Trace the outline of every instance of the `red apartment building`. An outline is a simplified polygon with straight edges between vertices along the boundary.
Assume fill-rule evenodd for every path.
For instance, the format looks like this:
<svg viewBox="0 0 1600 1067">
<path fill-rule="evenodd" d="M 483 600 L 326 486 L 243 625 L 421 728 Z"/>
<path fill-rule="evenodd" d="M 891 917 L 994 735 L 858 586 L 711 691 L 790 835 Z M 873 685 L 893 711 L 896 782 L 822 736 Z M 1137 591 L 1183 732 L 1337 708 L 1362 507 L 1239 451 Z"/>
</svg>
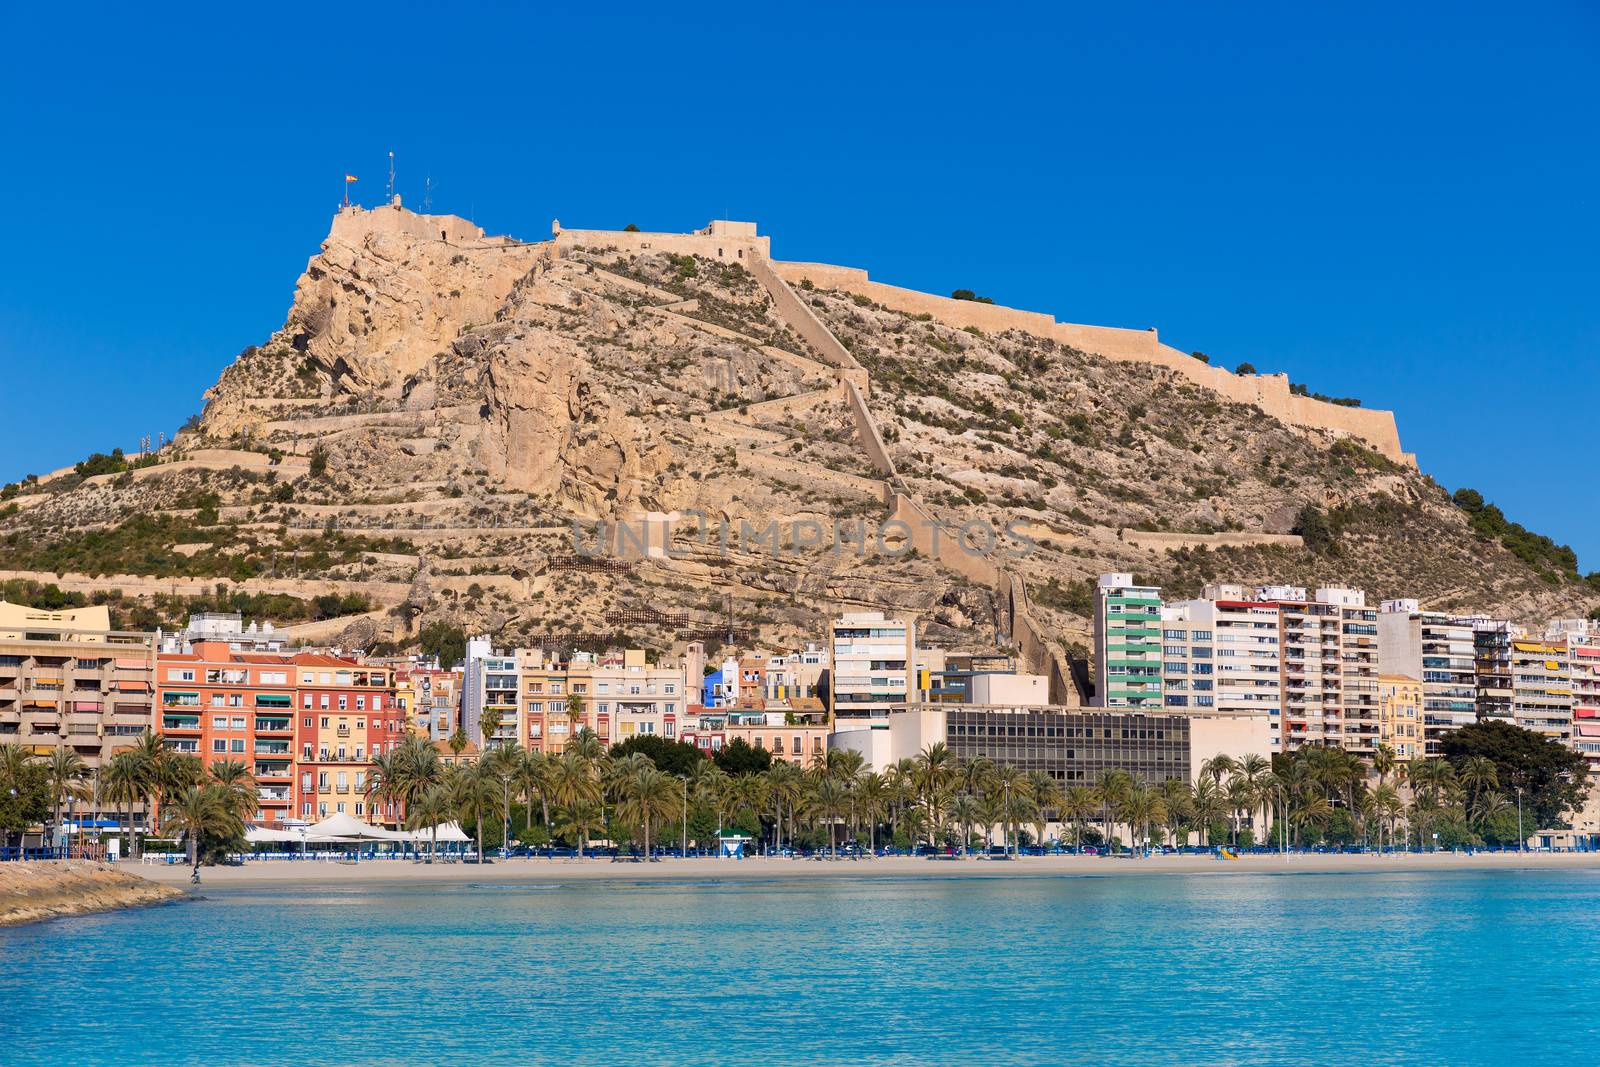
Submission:
<svg viewBox="0 0 1600 1067">
<path fill-rule="evenodd" d="M 184 652 L 162 652 L 157 656 L 155 726 L 172 750 L 197 755 L 208 765 L 227 760 L 243 762 L 254 772 L 258 785 L 259 807 L 254 820 L 270 826 L 292 817 L 314 821 L 337 812 L 395 822 L 391 804 L 375 812 L 365 792 L 367 764 L 372 755 L 393 749 L 404 737 L 405 724 L 393 696 L 393 671 L 353 659 L 314 653 L 233 652 L 226 641 L 196 641 Z"/>
</svg>

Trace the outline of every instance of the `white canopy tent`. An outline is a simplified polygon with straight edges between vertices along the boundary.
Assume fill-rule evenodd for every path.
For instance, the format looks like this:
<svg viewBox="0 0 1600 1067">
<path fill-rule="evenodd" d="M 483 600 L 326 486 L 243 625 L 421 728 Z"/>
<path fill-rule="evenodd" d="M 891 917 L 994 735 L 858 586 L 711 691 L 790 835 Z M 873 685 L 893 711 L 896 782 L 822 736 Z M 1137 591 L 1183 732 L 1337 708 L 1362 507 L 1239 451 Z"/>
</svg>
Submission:
<svg viewBox="0 0 1600 1067">
<path fill-rule="evenodd" d="M 261 827 L 250 827 L 246 833 L 246 841 L 251 844 L 278 843 L 301 843 L 304 839 L 303 834 L 298 832 L 277 830 Z"/>
<path fill-rule="evenodd" d="M 434 828 L 425 828 L 410 832 L 406 835 L 408 839 L 418 843 L 428 843 L 435 840 L 434 831 L 438 831 L 436 839 L 439 843 L 465 843 L 472 839 L 463 831 L 457 822 L 452 822 L 440 824 Z"/>
<path fill-rule="evenodd" d="M 304 839 L 307 843 L 328 842 L 396 841 L 412 839 L 410 834 L 400 831 L 393 831 L 368 824 L 345 813 L 338 813 L 307 828 Z"/>
</svg>

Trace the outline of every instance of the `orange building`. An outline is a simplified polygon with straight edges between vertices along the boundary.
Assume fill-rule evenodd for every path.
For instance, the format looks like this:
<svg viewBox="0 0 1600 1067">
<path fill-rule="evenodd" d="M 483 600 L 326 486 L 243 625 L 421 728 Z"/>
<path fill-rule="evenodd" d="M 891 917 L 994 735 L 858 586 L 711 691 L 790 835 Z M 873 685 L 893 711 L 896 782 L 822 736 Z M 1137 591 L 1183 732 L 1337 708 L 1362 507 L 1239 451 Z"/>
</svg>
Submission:
<svg viewBox="0 0 1600 1067">
<path fill-rule="evenodd" d="M 366 764 L 372 755 L 391 750 L 404 738 L 404 721 L 393 697 L 393 670 L 367 666 L 358 660 L 315 653 L 235 652 L 226 641 L 200 640 L 180 651 L 158 653 L 156 668 L 157 710 L 154 724 L 172 750 L 197 755 L 208 765 L 231 760 L 247 764 L 257 779 L 259 806 L 254 820 L 269 825 L 296 817 L 312 821 L 339 812 L 396 821 L 392 805 L 373 813 L 365 793 Z"/>
</svg>

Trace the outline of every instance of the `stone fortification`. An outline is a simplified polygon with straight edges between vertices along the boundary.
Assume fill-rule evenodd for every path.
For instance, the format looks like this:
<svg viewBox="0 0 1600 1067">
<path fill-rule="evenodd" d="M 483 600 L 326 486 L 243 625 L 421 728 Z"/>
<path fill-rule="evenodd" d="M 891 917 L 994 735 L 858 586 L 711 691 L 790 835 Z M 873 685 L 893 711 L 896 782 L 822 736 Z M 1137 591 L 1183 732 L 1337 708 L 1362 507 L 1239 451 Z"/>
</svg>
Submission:
<svg viewBox="0 0 1600 1067">
<path fill-rule="evenodd" d="M 956 300 L 872 281 L 865 270 L 824 264 L 774 261 L 774 271 L 792 285 L 807 281 L 814 286 L 853 293 L 905 314 L 926 315 L 955 328 L 971 327 L 992 333 L 1019 330 L 1113 360 L 1146 362 L 1164 366 L 1232 401 L 1254 405 L 1286 424 L 1358 438 L 1392 461 L 1415 465 L 1415 457 L 1402 451 L 1393 412 L 1347 407 L 1292 394 L 1285 374 L 1240 375 L 1204 363 L 1159 341 L 1158 332 L 1056 322 L 1053 316 L 968 300 Z"/>
</svg>

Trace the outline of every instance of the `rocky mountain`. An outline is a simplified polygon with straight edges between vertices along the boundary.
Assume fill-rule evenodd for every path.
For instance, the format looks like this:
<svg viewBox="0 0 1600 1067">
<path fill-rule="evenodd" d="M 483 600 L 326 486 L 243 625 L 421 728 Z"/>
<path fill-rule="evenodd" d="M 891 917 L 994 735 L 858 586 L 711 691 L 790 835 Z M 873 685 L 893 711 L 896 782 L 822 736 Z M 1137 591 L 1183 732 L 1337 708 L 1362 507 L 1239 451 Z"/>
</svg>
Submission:
<svg viewBox="0 0 1600 1067">
<path fill-rule="evenodd" d="M 1282 380 L 1230 376 L 1129 332 L 1034 324 L 1044 318 L 852 282 L 837 269 L 773 262 L 751 226 L 717 223 L 693 235 L 561 231 L 537 243 L 490 237 L 458 218 L 415 215 L 396 205 L 342 211 L 299 282 L 283 329 L 240 354 L 207 392 L 203 415 L 159 455 L 103 457 L 6 489 L 0 517 L 0 580 L 42 583 L 112 602 L 125 624 L 173 616 L 199 598 L 273 597 L 303 638 L 406 647 L 432 622 L 495 633 L 504 642 L 619 636 L 664 650 L 687 636 L 738 630 L 743 640 L 774 644 L 818 637 L 825 616 L 852 607 L 916 612 L 931 635 L 961 648 L 1011 643 L 1060 667 L 1088 641 L 1089 582 L 1103 570 L 1129 570 L 1185 596 L 1209 581 L 1357 584 L 1375 598 L 1417 596 L 1426 606 L 1534 619 L 1593 611 L 1600 593 L 1554 545 L 1454 500 L 1403 456 L 1384 413 L 1339 411 L 1290 393 Z"/>
</svg>

